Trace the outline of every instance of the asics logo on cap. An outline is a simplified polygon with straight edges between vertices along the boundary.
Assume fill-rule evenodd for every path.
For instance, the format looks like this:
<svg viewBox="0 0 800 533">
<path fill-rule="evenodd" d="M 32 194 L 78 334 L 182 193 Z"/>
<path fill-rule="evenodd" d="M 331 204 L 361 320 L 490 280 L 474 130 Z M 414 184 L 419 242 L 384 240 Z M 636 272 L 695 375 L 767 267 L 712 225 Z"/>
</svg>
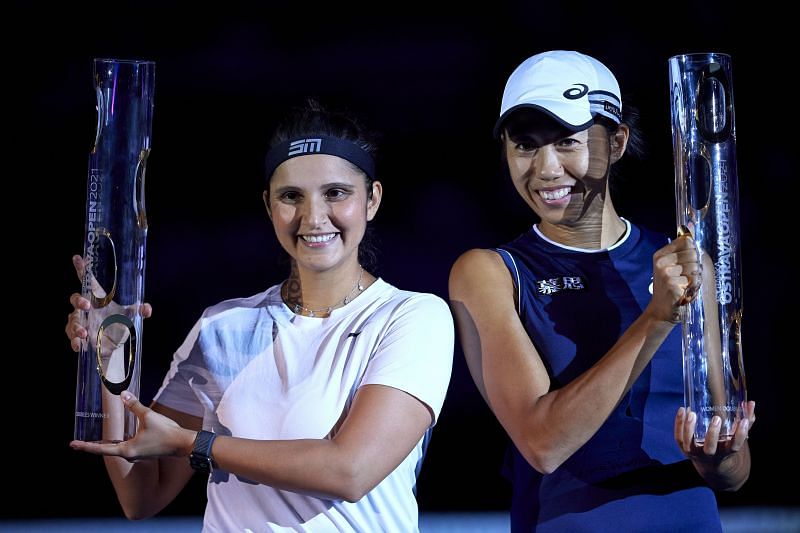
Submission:
<svg viewBox="0 0 800 533">
<path fill-rule="evenodd" d="M 588 86 L 584 84 L 573 84 L 577 87 L 573 87 L 567 90 L 563 94 L 563 96 L 568 99 L 573 100 L 578 99 L 582 97 L 587 94 L 588 90 Z"/>
<path fill-rule="evenodd" d="M 303 153 L 315 152 L 319 152 L 321 148 L 321 143 L 322 139 L 318 138 L 312 138 L 308 139 L 302 139 L 294 141 L 289 144 L 289 148 L 287 156 L 291 156 Z"/>
</svg>

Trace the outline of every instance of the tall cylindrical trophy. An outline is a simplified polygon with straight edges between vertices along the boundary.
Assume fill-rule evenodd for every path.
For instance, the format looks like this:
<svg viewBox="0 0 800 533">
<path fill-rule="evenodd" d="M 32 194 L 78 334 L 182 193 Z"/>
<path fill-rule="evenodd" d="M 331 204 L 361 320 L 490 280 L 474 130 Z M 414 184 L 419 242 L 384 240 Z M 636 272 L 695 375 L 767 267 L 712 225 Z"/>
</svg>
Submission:
<svg viewBox="0 0 800 533">
<path fill-rule="evenodd" d="M 91 309 L 81 313 L 82 324 L 90 333 L 80 352 L 77 379 L 74 439 L 88 441 L 118 441 L 130 439 L 136 433 L 136 417 L 123 409 L 119 394 L 127 389 L 138 395 L 141 363 L 142 321 L 140 310 L 143 300 L 147 225 L 144 196 L 145 172 L 151 141 L 155 63 L 150 61 L 107 59 L 94 59 L 94 82 L 97 100 L 97 121 L 95 141 L 91 152 L 87 185 L 82 295 L 91 302 Z"/>
<path fill-rule="evenodd" d="M 685 405 L 698 415 L 694 438 L 696 443 L 703 444 L 713 416 L 721 417 L 720 441 L 732 438 L 737 421 L 741 419 L 746 398 L 746 387 L 742 349 L 742 281 L 734 105 L 730 56 L 718 53 L 698 53 L 671 57 L 669 63 L 677 224 L 681 232 L 689 231 L 693 235 L 701 266 L 701 283 L 693 299 L 683 307 L 682 320 Z"/>
</svg>

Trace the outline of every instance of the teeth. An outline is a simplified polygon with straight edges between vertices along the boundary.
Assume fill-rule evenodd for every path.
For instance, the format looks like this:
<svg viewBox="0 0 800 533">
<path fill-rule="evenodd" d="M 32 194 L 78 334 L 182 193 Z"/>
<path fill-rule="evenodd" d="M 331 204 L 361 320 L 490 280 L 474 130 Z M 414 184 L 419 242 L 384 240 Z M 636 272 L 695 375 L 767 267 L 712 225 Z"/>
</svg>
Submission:
<svg viewBox="0 0 800 533">
<path fill-rule="evenodd" d="M 546 191 L 540 189 L 539 193 L 543 199 L 548 200 L 556 200 L 566 197 L 570 192 L 570 187 L 566 187 L 561 189 Z"/>
<path fill-rule="evenodd" d="M 336 234 L 334 233 L 328 233 L 330 234 L 318 235 L 302 235 L 301 238 L 307 242 L 314 243 L 326 242 L 334 238 Z"/>
</svg>

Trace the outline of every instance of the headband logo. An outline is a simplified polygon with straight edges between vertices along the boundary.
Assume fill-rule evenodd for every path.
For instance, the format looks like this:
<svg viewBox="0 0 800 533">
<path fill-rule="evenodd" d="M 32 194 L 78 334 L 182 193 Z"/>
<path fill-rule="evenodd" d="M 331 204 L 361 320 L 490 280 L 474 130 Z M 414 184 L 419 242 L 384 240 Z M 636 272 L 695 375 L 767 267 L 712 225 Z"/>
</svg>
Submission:
<svg viewBox="0 0 800 533">
<path fill-rule="evenodd" d="M 576 86 L 567 90 L 563 93 L 563 96 L 568 99 L 573 100 L 578 99 L 582 97 L 587 94 L 588 90 L 588 86 L 584 84 L 572 84 Z"/>
<path fill-rule="evenodd" d="M 318 138 L 311 138 L 307 139 L 301 139 L 294 141 L 289 144 L 289 150 L 287 156 L 293 156 L 305 153 L 309 153 L 320 152 L 322 139 Z"/>
</svg>

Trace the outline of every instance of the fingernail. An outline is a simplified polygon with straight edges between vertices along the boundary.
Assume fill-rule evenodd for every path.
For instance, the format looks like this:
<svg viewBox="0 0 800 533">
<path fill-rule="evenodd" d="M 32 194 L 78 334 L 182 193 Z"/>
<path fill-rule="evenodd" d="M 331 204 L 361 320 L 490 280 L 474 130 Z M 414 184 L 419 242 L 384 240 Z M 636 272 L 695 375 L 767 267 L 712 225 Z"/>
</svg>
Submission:
<svg viewBox="0 0 800 533">
<path fill-rule="evenodd" d="M 120 396 L 124 402 L 129 402 L 131 399 L 132 395 L 131 393 L 127 391 L 123 391 Z"/>
<path fill-rule="evenodd" d="M 721 421 L 720 417 L 716 416 L 714 416 L 711 421 L 711 425 L 715 427 L 719 426 L 721 425 Z"/>
</svg>

